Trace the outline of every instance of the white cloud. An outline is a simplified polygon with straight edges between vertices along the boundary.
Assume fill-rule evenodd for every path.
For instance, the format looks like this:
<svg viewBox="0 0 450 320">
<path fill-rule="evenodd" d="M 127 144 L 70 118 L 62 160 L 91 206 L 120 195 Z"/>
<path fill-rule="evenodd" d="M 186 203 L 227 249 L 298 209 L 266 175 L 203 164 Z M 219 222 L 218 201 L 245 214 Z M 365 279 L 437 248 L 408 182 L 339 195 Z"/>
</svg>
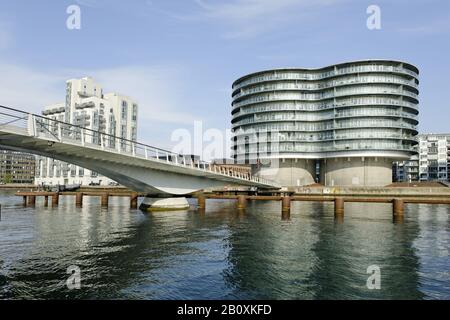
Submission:
<svg viewBox="0 0 450 320">
<path fill-rule="evenodd" d="M 35 113 L 40 111 L 44 105 L 49 104 L 63 100 L 64 90 L 64 77 L 50 74 L 30 69 L 26 67 L 1 63 L 0 66 L 0 74 L 3 74 L 0 78 L 0 104 L 14 108 L 27 110 Z"/>
<path fill-rule="evenodd" d="M 3 29 L 0 24 L 0 50 L 4 50 L 10 47 L 11 45 L 13 40 L 10 34 Z"/>
<path fill-rule="evenodd" d="M 206 14 L 212 17 L 236 21 L 242 21 L 250 19 L 256 19 L 287 11 L 293 7 L 300 6 L 308 6 L 333 2 L 333 0 L 279 0 L 275 1 L 271 0 L 238 0 L 221 2 L 204 0 L 194 0 L 200 7 L 206 11 Z"/>
<path fill-rule="evenodd" d="M 400 28 L 398 30 L 399 32 L 407 34 L 420 35 L 432 35 L 437 34 L 446 33 L 450 32 L 450 21 L 447 17 L 443 19 L 438 19 L 431 22 L 425 22 L 421 25 L 416 26 L 412 27 Z"/>
<path fill-rule="evenodd" d="M 97 82 L 103 86 L 105 92 L 117 92 L 132 97 L 137 100 L 140 106 L 140 116 L 141 122 L 149 124 L 153 123 L 192 124 L 196 118 L 188 108 L 183 98 L 184 87 L 182 83 L 186 78 L 180 68 L 174 67 L 162 67 L 136 66 L 94 70 L 64 70 L 60 72 L 54 72 L 50 70 L 42 71 L 24 66 L 4 64 L 0 64 L 0 95 L 1 99 L 0 104 L 11 107 L 37 113 L 46 105 L 64 101 L 66 79 L 88 76 L 92 76 Z"/>
<path fill-rule="evenodd" d="M 107 3 L 112 1 L 110 0 L 76 0 L 76 3 L 79 5 L 94 8 L 98 8 L 103 7 L 109 4 Z"/>
<path fill-rule="evenodd" d="M 8 49 L 13 46 L 14 42 L 14 38 L 11 31 L 11 26 L 7 19 L 6 19 L 2 16 L 0 16 L 0 51 L 2 51 Z"/>
<path fill-rule="evenodd" d="M 93 77 L 105 88 L 105 92 L 113 91 L 130 96 L 138 101 L 140 108 L 140 117 L 145 123 L 160 122 L 183 124 L 192 124 L 196 118 L 187 108 L 188 104 L 184 101 L 183 96 L 184 85 L 186 77 L 183 70 L 178 67 L 164 67 L 133 66 L 129 67 L 121 67 L 95 71 L 88 73 Z"/>
<path fill-rule="evenodd" d="M 230 29 L 223 36 L 227 38 L 246 38 L 258 35 L 266 31 L 280 27 L 292 22 L 301 20 L 305 15 L 306 11 L 314 7 L 334 4 L 345 0 L 232 0 L 228 1 L 194 0 L 200 11 L 192 15 L 171 15 L 183 20 L 196 20 L 207 19 L 224 23 Z"/>
</svg>

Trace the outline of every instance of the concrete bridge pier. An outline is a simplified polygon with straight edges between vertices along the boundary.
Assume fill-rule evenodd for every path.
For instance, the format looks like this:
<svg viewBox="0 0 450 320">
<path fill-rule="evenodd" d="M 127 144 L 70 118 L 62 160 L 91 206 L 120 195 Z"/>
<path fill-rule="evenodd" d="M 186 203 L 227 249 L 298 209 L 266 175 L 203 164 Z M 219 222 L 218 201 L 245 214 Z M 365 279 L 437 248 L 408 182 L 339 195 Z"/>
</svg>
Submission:
<svg viewBox="0 0 450 320">
<path fill-rule="evenodd" d="M 181 210 L 185 211 L 189 209 L 190 206 L 189 203 L 185 197 L 161 198 L 153 198 L 150 196 L 146 196 L 140 204 L 139 209 L 143 211 L 176 211 Z"/>
</svg>

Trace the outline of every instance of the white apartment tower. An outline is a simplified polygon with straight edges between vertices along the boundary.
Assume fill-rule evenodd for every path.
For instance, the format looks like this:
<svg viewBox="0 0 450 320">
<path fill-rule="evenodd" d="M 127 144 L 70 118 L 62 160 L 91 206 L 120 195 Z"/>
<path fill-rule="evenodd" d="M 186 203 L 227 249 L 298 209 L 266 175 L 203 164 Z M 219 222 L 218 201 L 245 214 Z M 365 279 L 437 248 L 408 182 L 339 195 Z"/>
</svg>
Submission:
<svg viewBox="0 0 450 320">
<path fill-rule="evenodd" d="M 448 172 L 450 164 L 450 135 L 430 134 L 419 136 L 419 181 L 448 181 L 449 176 Z"/>
<path fill-rule="evenodd" d="M 64 103 L 46 106 L 42 114 L 48 118 L 73 124 L 93 130 L 93 135 L 85 138 L 91 143 L 100 144 L 99 137 L 95 132 L 108 134 L 113 136 L 135 141 L 137 140 L 137 120 L 138 106 L 136 102 L 129 97 L 115 93 L 103 93 L 102 87 L 89 77 L 78 79 L 71 79 L 66 82 L 66 98 Z M 87 185 L 91 183 L 107 185 L 114 181 L 90 170 L 54 159 L 43 157 L 37 157 L 36 174 L 35 183 L 39 185 L 78 184 Z M 105 143 L 114 144 L 114 139 L 112 138 Z"/>
<path fill-rule="evenodd" d="M 394 168 L 396 181 L 404 182 L 419 181 L 439 181 L 443 182 L 450 181 L 450 134 L 422 134 L 418 136 L 419 145 L 416 148 L 418 154 L 413 156 L 407 161 L 399 162 L 395 164 Z"/>
</svg>

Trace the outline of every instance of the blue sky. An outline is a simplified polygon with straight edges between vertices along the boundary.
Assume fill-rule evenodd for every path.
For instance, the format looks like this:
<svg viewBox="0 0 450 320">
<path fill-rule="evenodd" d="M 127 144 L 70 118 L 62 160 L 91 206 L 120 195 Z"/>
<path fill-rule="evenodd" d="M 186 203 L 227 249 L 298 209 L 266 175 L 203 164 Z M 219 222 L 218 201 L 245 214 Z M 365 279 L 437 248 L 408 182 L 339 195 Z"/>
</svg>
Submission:
<svg viewBox="0 0 450 320">
<path fill-rule="evenodd" d="M 108 0 L 46 0 L 36 1 L 16 0 L 12 1 L 0 0 L 0 103 L 37 112 L 46 104 L 64 101 L 65 79 L 90 75 L 97 79 L 107 91 L 115 91 L 135 97 L 140 104 L 139 141 L 163 147 L 171 147 L 170 134 L 177 128 L 191 129 L 195 120 L 203 120 L 203 128 L 217 128 L 222 130 L 230 126 L 231 83 L 244 74 L 264 69 L 282 67 L 318 67 L 354 59 L 385 58 L 403 60 L 418 66 L 421 72 L 421 99 L 420 132 L 450 132 L 450 106 L 446 97 L 450 89 L 448 77 L 450 73 L 449 51 L 450 45 L 450 0 L 371 0 L 232 0 L 228 1 L 208 0 L 134 0 L 130 1 Z M 66 7 L 75 3 L 81 7 L 81 30 L 66 29 Z M 381 8 L 381 30 L 370 30 L 366 27 L 367 7 L 374 4 Z"/>
</svg>

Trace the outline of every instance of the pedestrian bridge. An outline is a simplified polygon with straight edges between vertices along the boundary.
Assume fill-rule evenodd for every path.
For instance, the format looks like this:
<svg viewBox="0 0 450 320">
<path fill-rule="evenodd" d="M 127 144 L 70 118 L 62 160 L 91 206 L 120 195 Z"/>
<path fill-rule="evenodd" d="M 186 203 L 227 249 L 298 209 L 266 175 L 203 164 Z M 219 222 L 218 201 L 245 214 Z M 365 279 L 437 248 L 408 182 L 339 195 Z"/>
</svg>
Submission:
<svg viewBox="0 0 450 320">
<path fill-rule="evenodd" d="M 213 165 L 207 162 L 193 159 L 189 156 L 177 154 L 161 149 L 67 123 L 58 121 L 12 108 L 0 106 L 0 147 L 13 150 L 31 153 L 56 159 L 92 170 L 112 179 L 133 190 L 153 194 L 184 195 L 208 188 L 230 186 L 248 186 L 263 189 L 280 188 L 275 183 L 261 178 L 244 174 Z"/>
</svg>

